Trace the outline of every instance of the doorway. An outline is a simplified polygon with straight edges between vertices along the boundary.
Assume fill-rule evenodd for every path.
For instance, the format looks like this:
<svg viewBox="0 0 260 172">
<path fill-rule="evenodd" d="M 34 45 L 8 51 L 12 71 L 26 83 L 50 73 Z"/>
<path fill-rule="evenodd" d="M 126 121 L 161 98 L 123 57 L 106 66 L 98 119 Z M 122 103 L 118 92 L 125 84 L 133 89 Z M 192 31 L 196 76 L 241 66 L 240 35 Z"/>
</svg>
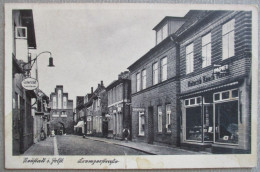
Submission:
<svg viewBox="0 0 260 172">
<path fill-rule="evenodd" d="M 148 144 L 153 144 L 154 138 L 154 124 L 153 115 L 154 117 L 153 111 L 153 107 L 151 106 L 152 107 L 148 107 L 148 136 L 147 140 Z"/>
</svg>

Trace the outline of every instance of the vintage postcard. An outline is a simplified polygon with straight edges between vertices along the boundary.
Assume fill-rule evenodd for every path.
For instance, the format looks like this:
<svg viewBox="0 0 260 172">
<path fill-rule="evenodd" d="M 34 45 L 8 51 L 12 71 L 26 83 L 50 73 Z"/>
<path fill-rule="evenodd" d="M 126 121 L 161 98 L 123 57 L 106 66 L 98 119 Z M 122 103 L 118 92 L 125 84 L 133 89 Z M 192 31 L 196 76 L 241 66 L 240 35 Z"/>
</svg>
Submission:
<svg viewBox="0 0 260 172">
<path fill-rule="evenodd" d="M 257 139 L 258 45 L 257 34 L 258 8 L 252 5 L 208 5 L 154 4 L 95 3 L 77 4 L 19 4 L 5 4 L 5 168 L 10 169 L 149 169 L 230 168 L 255 167 L 257 160 Z"/>
</svg>

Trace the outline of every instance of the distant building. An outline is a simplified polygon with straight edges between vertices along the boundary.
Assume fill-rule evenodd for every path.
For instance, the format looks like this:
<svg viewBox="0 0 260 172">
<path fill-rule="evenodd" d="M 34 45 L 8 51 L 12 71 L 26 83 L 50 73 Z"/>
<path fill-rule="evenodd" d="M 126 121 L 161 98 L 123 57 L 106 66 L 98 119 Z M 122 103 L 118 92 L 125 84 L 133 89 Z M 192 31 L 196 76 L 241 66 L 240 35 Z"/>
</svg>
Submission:
<svg viewBox="0 0 260 172">
<path fill-rule="evenodd" d="M 128 71 L 126 71 L 118 75 L 118 80 L 113 81 L 110 85 L 107 86 L 106 91 L 107 89 L 108 99 L 108 114 L 106 118 L 108 121 L 108 137 L 113 138 L 119 139 L 123 139 L 124 138 L 123 133 L 123 129 L 127 129 L 131 130 L 131 120 L 130 111 L 131 87 L 131 83 L 130 76 Z"/>
<path fill-rule="evenodd" d="M 64 93 L 62 85 L 57 85 L 55 89 L 55 91 L 50 94 L 50 106 L 51 110 L 50 115 L 50 130 L 54 130 L 55 134 L 72 134 L 73 132 L 74 125 L 73 124 L 73 100 L 69 100 L 68 95 L 68 93 Z"/>
<path fill-rule="evenodd" d="M 36 93 L 32 90 L 25 90 L 22 86 L 21 82 L 30 75 L 30 65 L 26 65 L 30 59 L 28 53 L 29 49 L 36 49 L 36 43 L 34 25 L 33 14 L 32 10 L 13 10 L 12 15 L 12 19 L 13 47 L 13 51 L 11 56 L 10 54 L 10 58 L 12 58 L 13 72 L 12 78 L 13 82 L 12 89 L 12 126 L 12 132 L 13 140 L 12 144 L 13 150 L 13 155 L 18 155 L 24 153 L 33 143 L 33 117 L 31 111 L 31 99 L 36 98 Z"/>
</svg>

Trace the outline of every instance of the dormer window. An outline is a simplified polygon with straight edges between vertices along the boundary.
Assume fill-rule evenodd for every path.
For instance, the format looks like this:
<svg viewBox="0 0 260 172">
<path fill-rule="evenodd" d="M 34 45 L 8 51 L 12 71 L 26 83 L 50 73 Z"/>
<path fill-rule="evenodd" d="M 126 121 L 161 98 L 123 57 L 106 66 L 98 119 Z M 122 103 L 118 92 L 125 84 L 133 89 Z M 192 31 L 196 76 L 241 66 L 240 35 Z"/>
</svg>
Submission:
<svg viewBox="0 0 260 172">
<path fill-rule="evenodd" d="M 156 44 L 160 43 L 161 41 L 165 39 L 168 35 L 168 24 L 165 24 L 164 26 L 159 29 L 156 33 Z"/>
</svg>

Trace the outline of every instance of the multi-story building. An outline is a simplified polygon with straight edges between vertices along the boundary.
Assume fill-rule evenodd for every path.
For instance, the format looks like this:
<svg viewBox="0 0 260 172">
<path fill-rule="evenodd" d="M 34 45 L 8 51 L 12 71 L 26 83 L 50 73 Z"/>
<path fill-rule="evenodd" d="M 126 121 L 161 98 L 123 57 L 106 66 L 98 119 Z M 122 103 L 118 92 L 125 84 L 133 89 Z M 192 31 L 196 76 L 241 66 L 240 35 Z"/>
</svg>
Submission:
<svg viewBox="0 0 260 172">
<path fill-rule="evenodd" d="M 30 73 L 29 54 L 28 53 L 30 49 L 36 49 L 36 45 L 35 32 L 34 27 L 33 14 L 32 10 L 13 10 L 12 17 L 13 22 L 12 23 L 13 48 L 12 57 L 10 56 L 12 59 L 13 70 L 12 81 L 12 116 L 13 124 L 12 128 L 13 142 L 13 155 L 17 155 L 23 153 L 33 144 L 33 117 L 31 113 L 31 99 L 36 97 L 36 93 L 32 90 L 25 90 L 22 86 L 21 82 L 30 75 Z"/>
<path fill-rule="evenodd" d="M 132 120 L 132 141 L 141 141 L 151 143 L 163 144 L 178 145 L 180 141 L 179 132 L 180 134 L 179 117 L 179 105 L 177 97 L 179 90 L 179 46 L 176 42 L 173 33 L 181 27 L 184 22 L 184 18 L 178 17 L 165 17 L 159 24 L 154 27 L 156 34 L 156 45 L 144 55 L 130 66 L 128 68 L 131 73 L 131 82 Z"/>
<path fill-rule="evenodd" d="M 49 135 L 50 135 L 50 131 L 49 124 L 50 117 L 48 105 L 49 105 L 49 98 L 44 92 L 39 89 L 37 89 L 36 92 L 37 98 L 32 108 L 32 115 L 34 119 L 34 143 L 39 142 L 41 139 L 41 133 L 43 132 L 45 136 L 45 137 Z"/>
<path fill-rule="evenodd" d="M 110 85 L 107 86 L 106 91 L 107 89 L 108 99 L 108 111 L 109 115 L 107 116 L 108 124 L 108 137 L 113 138 L 119 139 L 123 139 L 123 129 L 131 129 L 131 120 L 130 111 L 131 87 L 131 83 L 130 76 L 128 71 L 125 71 L 118 75 L 118 80 L 113 81 Z"/>
<path fill-rule="evenodd" d="M 250 112 L 251 68 L 251 42 L 252 16 L 251 12 L 241 11 L 190 11 L 186 16 L 187 21 L 176 33 L 180 46 L 180 96 L 182 116 L 181 121 L 181 146 L 185 147 L 208 150 L 218 153 L 233 153 L 250 152 L 250 125 L 251 116 Z"/>
<path fill-rule="evenodd" d="M 102 137 L 106 137 L 108 132 L 108 123 L 105 119 L 105 115 L 107 114 L 107 101 L 108 101 L 106 89 L 103 84 L 103 80 L 98 86 L 94 92 L 93 91 L 93 87 L 91 93 L 92 94 L 87 94 L 85 100 L 84 107 L 84 111 L 86 118 L 86 135 L 89 135 Z"/>
<path fill-rule="evenodd" d="M 74 130 L 72 129 L 74 128 L 73 121 L 73 100 L 69 100 L 68 93 L 64 93 L 62 85 L 57 85 L 55 89 L 55 91 L 50 94 L 50 102 L 49 104 L 51 109 L 50 116 L 50 129 L 56 133 L 54 134 L 72 134 Z"/>
</svg>

